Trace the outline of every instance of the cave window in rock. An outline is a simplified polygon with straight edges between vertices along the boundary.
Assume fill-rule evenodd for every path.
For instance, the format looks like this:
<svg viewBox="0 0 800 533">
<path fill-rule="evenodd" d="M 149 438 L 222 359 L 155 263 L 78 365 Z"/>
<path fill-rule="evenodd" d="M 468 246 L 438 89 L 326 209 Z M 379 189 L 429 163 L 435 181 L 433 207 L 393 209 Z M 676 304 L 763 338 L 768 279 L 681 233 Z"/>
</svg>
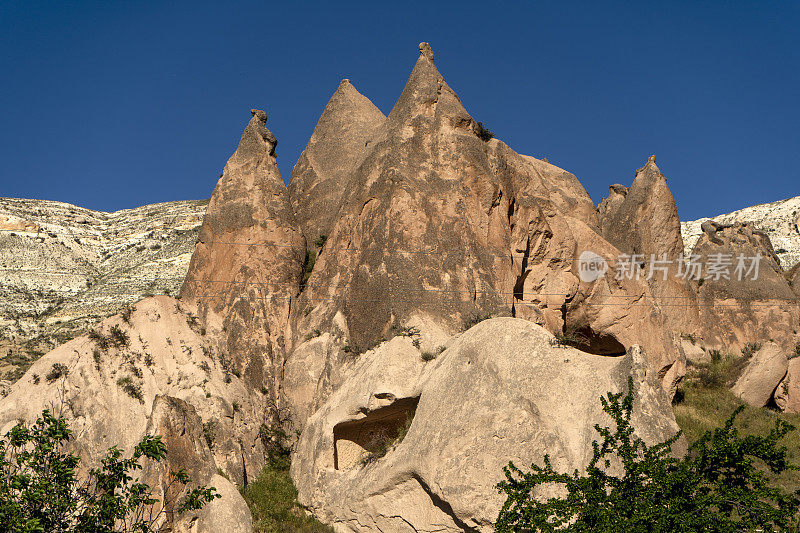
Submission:
<svg viewBox="0 0 800 533">
<path fill-rule="evenodd" d="M 419 397 L 399 399 L 389 405 L 370 412 L 363 418 L 356 420 L 339 423 L 334 428 L 334 466 L 338 471 L 358 466 L 371 459 L 378 459 L 391 447 L 410 425 L 413 419 Z"/>
</svg>

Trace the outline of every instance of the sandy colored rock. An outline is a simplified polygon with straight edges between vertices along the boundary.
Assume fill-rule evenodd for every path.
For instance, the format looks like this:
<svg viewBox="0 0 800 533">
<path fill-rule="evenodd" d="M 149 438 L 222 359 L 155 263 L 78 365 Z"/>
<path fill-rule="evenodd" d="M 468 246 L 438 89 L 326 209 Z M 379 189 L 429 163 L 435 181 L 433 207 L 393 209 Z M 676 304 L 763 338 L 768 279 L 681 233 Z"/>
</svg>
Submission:
<svg viewBox="0 0 800 533">
<path fill-rule="evenodd" d="M 408 338 L 396 338 L 361 357 L 349 370 L 346 381 L 308 421 L 293 458 L 292 475 L 298 488 L 300 502 L 339 532 L 354 531 L 490 531 L 503 500 L 495 488 L 509 459 L 522 468 L 543 460 L 544 453 L 549 453 L 556 468 L 565 471 L 585 468 L 591 456 L 591 441 L 597 438 L 592 425 L 609 423 L 598 399 L 608 392 L 626 391 L 628 375 L 633 376 L 635 396 L 633 422 L 641 437 L 650 444 L 666 439 L 678 431 L 669 402 L 657 376 L 637 346 L 621 357 L 605 357 L 550 345 L 554 336 L 532 322 L 511 318 L 484 320 L 457 338 L 433 362 L 423 363 Z M 363 465 L 363 460 L 386 439 L 391 439 L 408 418 L 412 419 L 405 437 L 382 457 Z M 686 449 L 681 440 L 675 451 Z"/>
<path fill-rule="evenodd" d="M 686 255 L 690 253 L 703 233 L 701 226 L 706 222 L 711 221 L 720 224 L 747 223 L 764 232 L 768 235 L 783 269 L 789 269 L 800 263 L 800 196 L 749 207 L 726 214 L 681 223 Z"/>
<path fill-rule="evenodd" d="M 343 196 L 347 193 L 355 167 L 359 164 L 368 150 L 372 135 L 382 125 L 386 118 L 374 104 L 356 90 L 349 80 L 343 80 L 327 104 L 306 147 L 294 167 L 288 187 L 295 216 L 310 246 L 322 235 L 328 235 L 337 216 Z"/>
<path fill-rule="evenodd" d="M 362 160 L 355 169 L 335 221 L 307 283 L 292 311 L 293 349 L 285 367 L 284 396 L 293 398 L 291 406 L 299 423 L 342 382 L 341 364 L 348 352 L 363 352 L 401 328 L 420 324 L 422 348 L 436 349 L 435 338 L 446 338 L 461 331 L 465 322 L 482 315 L 521 317 L 554 330 L 581 329 L 592 351 L 620 354 L 634 343 L 642 344 L 671 391 L 681 375 L 682 357 L 668 332 L 662 332 L 662 320 L 645 281 L 581 283 L 577 276 L 575 257 L 581 250 L 598 249 L 611 259 L 620 253 L 598 235 L 599 227 L 594 203 L 574 175 L 546 162 L 518 154 L 498 139 L 482 140 L 475 122 L 423 50 L 393 110 L 372 136 Z M 322 128 L 318 142 L 336 145 L 336 138 L 324 137 Z"/>
<path fill-rule="evenodd" d="M 686 359 L 688 363 L 695 365 L 706 363 L 710 361 L 710 355 L 700 346 L 697 343 L 685 338 L 681 338 L 681 347 L 686 356 Z"/>
<path fill-rule="evenodd" d="M 794 357 L 788 361 L 788 369 L 786 375 L 775 390 L 774 397 L 775 402 L 778 408 L 785 412 L 794 413 L 800 413 L 800 357 Z"/>
<path fill-rule="evenodd" d="M 210 201 L 181 294 L 184 300 L 196 303 L 201 322 L 214 344 L 214 349 L 228 358 L 231 373 L 241 376 L 249 397 L 257 406 L 252 413 L 242 413 L 256 430 L 262 423 L 273 425 L 278 423 L 280 377 L 286 356 L 291 347 L 292 336 L 288 320 L 295 296 L 298 292 L 305 252 L 304 238 L 294 219 L 288 192 L 277 167 L 274 149 L 276 141 L 264 124 L 266 114 L 255 110 L 236 151 L 227 163 Z M 246 461 L 245 471 L 256 477 L 263 467 L 263 454 L 246 452 L 239 455 Z"/>
<path fill-rule="evenodd" d="M 265 452 L 257 434 L 263 415 L 262 400 L 250 394 L 242 379 L 230 373 L 225 354 L 216 352 L 200 328 L 195 309 L 166 296 L 147 298 L 135 305 L 127 321 L 117 315 L 104 320 L 96 329 L 106 337 L 115 326 L 129 337 L 129 345 L 104 349 L 87 336 L 79 337 L 44 355 L 15 383 L 0 401 L 0 434 L 4 434 L 20 420 L 31 424 L 45 408 L 65 416 L 74 434 L 73 449 L 87 466 L 97 464 L 111 445 L 130 452 L 146 433 L 158 432 L 164 436 L 169 450 L 168 469 L 184 468 L 197 483 L 206 483 L 219 469 L 240 482 L 247 478 L 245 464 L 255 462 L 254 457 Z M 214 503 L 219 513 L 239 514 L 244 503 L 233 488 L 226 499 Z M 167 470 L 159 469 L 149 477 L 151 481 L 161 483 Z M 214 436 L 211 447 L 206 443 L 206 430 Z M 243 521 L 241 531 L 249 531 Z"/>
<path fill-rule="evenodd" d="M 598 208 L 603 237 L 625 254 L 636 257 L 643 266 L 641 276 L 647 277 L 654 297 L 666 320 L 665 326 L 676 333 L 700 334 L 699 316 L 693 287 L 685 278 L 679 277 L 680 262 L 683 257 L 683 242 L 677 208 L 665 178 L 651 156 L 643 167 L 638 169 L 632 185 L 628 189 L 612 186 L 610 197 L 603 201 Z M 665 259 L 670 262 L 666 264 L 656 262 Z M 659 270 L 663 266 L 667 267 L 665 271 Z"/>
<path fill-rule="evenodd" d="M 756 343 L 772 340 L 778 343 L 787 351 L 793 349 L 798 340 L 797 336 L 800 320 L 800 309 L 797 296 L 792 290 L 784 276 L 767 234 L 747 224 L 736 223 L 731 225 L 717 224 L 699 239 L 693 251 L 703 266 L 702 282 L 696 282 L 704 341 L 710 346 L 726 350 L 740 350 L 748 343 Z M 709 273 L 708 266 L 715 263 L 719 265 L 726 259 L 729 265 L 719 274 Z M 755 269 L 749 270 L 759 255 L 757 277 Z"/>
<path fill-rule="evenodd" d="M 789 362 L 785 351 L 775 343 L 769 342 L 755 353 L 742 374 L 732 388 L 732 392 L 750 405 L 760 407 L 767 405 L 772 398 L 779 384 L 787 374 Z"/>
</svg>

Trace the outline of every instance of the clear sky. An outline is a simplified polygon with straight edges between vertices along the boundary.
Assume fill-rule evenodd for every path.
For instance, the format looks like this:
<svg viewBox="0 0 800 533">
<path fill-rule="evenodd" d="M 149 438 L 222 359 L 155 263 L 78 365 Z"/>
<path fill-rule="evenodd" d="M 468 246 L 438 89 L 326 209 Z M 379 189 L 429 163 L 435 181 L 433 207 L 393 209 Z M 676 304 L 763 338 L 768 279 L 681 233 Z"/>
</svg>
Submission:
<svg viewBox="0 0 800 533">
<path fill-rule="evenodd" d="M 278 138 L 278 162 L 286 181 L 323 108 L 342 78 L 348 78 L 386 114 L 397 99 L 418 55 L 417 43 L 429 40 L 435 52 L 437 66 L 472 115 L 520 153 L 542 157 L 576 174 L 597 204 L 613 182 L 630 185 L 635 171 L 652 152 L 668 180 L 683 220 L 716 214 L 800 194 L 800 174 L 795 161 L 800 151 L 800 2 L 467 2 L 211 2 L 0 1 L 0 196 L 53 199 L 101 210 L 114 210 L 163 201 L 208 198 L 254 107 L 268 111 L 268 126 Z"/>
</svg>

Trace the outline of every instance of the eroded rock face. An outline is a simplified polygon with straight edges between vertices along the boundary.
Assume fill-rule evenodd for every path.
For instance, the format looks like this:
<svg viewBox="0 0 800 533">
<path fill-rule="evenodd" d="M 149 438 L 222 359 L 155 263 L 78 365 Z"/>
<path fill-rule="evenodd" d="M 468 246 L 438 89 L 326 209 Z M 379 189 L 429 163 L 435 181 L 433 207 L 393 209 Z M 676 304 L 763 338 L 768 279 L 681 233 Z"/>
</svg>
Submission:
<svg viewBox="0 0 800 533">
<path fill-rule="evenodd" d="M 721 224 L 747 223 L 766 233 L 769 237 L 782 267 L 788 270 L 800 262 L 800 196 L 745 208 L 731 213 L 682 223 L 682 231 L 685 243 L 685 250 L 688 255 L 703 234 L 702 224 L 709 221 Z"/>
<path fill-rule="evenodd" d="M 247 476 L 246 465 L 258 462 L 257 455 L 263 457 L 263 446 L 258 437 L 259 421 L 263 419 L 263 399 L 251 394 L 243 379 L 230 373 L 225 354 L 218 352 L 204 333 L 193 308 L 165 295 L 141 300 L 124 319 L 120 314 L 106 319 L 95 329 L 107 338 L 115 327 L 128 337 L 128 344 L 103 348 L 96 340 L 86 336 L 78 337 L 43 356 L 12 386 L 0 401 L 0 434 L 4 434 L 19 421 L 32 422 L 47 408 L 65 416 L 75 436 L 74 449 L 86 466 L 96 465 L 113 444 L 129 453 L 145 433 L 162 432 L 169 447 L 168 468 L 183 467 L 199 483 L 213 482 L 228 497 L 217 501 L 213 508 L 219 513 L 241 514 L 244 503 L 236 490 L 216 478 L 217 467 L 241 484 Z M 202 514 L 199 527 L 204 531 L 213 531 L 214 516 Z M 160 484 L 168 470 L 161 468 L 153 472 L 150 479 Z M 237 531 L 249 531 L 245 520 Z"/>
<path fill-rule="evenodd" d="M 773 342 L 769 342 L 755 353 L 742 374 L 732 388 L 732 392 L 750 405 L 760 407 L 767 405 L 772 398 L 778 386 L 787 374 L 789 363 L 786 352 Z"/>
<path fill-rule="evenodd" d="M 215 349 L 228 357 L 232 372 L 239 374 L 251 399 L 259 404 L 250 421 L 257 428 L 261 423 L 274 424 L 279 407 L 279 383 L 286 354 L 291 348 L 292 336 L 288 320 L 293 300 L 298 292 L 305 251 L 304 238 L 295 221 L 287 190 L 280 175 L 275 158 L 276 139 L 265 126 L 266 113 L 253 109 L 253 117 L 245 129 L 237 149 L 228 162 L 210 200 L 197 244 L 181 294 L 184 300 L 196 303 L 201 320 L 210 337 L 215 339 Z M 263 455 L 245 453 L 246 471 L 256 476 L 263 466 Z"/>
<path fill-rule="evenodd" d="M 594 423 L 608 424 L 610 420 L 601 410 L 600 397 L 607 393 L 627 390 L 627 377 L 633 376 L 635 396 L 633 424 L 649 445 L 666 439 L 678 431 L 668 397 L 660 386 L 660 379 L 637 346 L 621 357 L 605 357 L 551 345 L 552 335 L 536 324 L 511 317 L 486 320 L 454 339 L 434 361 L 424 364 L 409 338 L 394 338 L 348 366 L 348 378 L 318 411 L 309 418 L 293 458 L 292 475 L 298 487 L 300 502 L 339 531 L 490 531 L 503 501 L 495 488 L 509 459 L 522 468 L 543 460 L 544 453 L 549 453 L 556 468 L 566 471 L 583 470 L 591 457 Z M 405 437 L 382 457 L 363 463 L 384 441 L 393 439 L 411 419 Z"/>
<path fill-rule="evenodd" d="M 612 186 L 610 196 L 601 203 L 598 209 L 601 223 L 603 237 L 625 254 L 636 255 L 643 265 L 642 276 L 647 276 L 654 297 L 666 320 L 665 326 L 677 333 L 695 334 L 699 332 L 699 317 L 693 288 L 687 280 L 678 276 L 679 262 L 683 255 L 683 242 L 676 204 L 665 179 L 655 162 L 655 157 L 651 156 L 645 165 L 637 171 L 632 186 L 626 189 L 618 185 Z M 657 270 L 657 261 L 662 259 L 669 261 L 666 271 Z"/>
<path fill-rule="evenodd" d="M 369 149 L 370 140 L 375 131 L 382 125 L 386 118 L 372 102 L 358 92 L 349 80 L 343 80 L 327 104 L 305 149 L 301 154 L 293 170 L 289 186 L 289 192 L 296 219 L 310 245 L 323 235 L 328 235 L 335 220 L 343 197 L 351 186 L 352 173 Z"/>
<path fill-rule="evenodd" d="M 406 86 L 387 119 L 373 133 L 353 175 L 334 223 L 292 315 L 293 351 L 285 366 L 284 391 L 300 424 L 345 379 L 341 369 L 348 353 L 360 352 L 393 335 L 392 328 L 414 326 L 421 330 L 421 345 L 430 350 L 459 330 L 474 315 L 517 316 L 544 325 L 552 331 L 581 330 L 593 351 L 622 354 L 634 341 L 642 344 L 671 389 L 682 374 L 680 358 L 669 333 L 662 331 L 662 321 L 646 283 L 633 280 L 581 283 L 577 276 L 575 256 L 589 248 L 615 259 L 619 252 L 599 236 L 597 214 L 587 193 L 573 175 L 546 162 L 517 154 L 498 139 L 481 140 L 477 125 L 435 67 L 429 47 L 424 47 Z M 322 136 L 315 142 L 336 144 L 336 139 Z"/>
<path fill-rule="evenodd" d="M 787 351 L 796 345 L 800 309 L 797 296 L 793 292 L 785 278 L 767 235 L 748 224 L 737 223 L 730 225 L 709 225 L 706 232 L 698 241 L 693 251 L 703 265 L 720 264 L 723 259 L 728 260 L 727 274 L 710 274 L 704 269 L 703 279 L 697 290 L 703 336 L 708 345 L 730 350 L 741 349 L 745 344 L 760 342 L 771 339 L 778 343 Z M 757 273 L 750 268 L 756 255 L 761 256 Z M 742 255 L 742 270 L 737 270 Z"/>
</svg>

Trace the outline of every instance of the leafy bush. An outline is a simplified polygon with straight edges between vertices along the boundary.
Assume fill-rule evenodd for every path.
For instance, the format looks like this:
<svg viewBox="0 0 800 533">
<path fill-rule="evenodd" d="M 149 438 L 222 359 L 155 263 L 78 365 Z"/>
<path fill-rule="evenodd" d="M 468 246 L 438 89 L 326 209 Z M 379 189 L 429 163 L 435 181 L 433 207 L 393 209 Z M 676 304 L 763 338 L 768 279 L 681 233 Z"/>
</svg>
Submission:
<svg viewBox="0 0 800 533">
<path fill-rule="evenodd" d="M 550 340 L 550 345 L 556 347 L 575 347 L 587 342 L 587 338 L 573 330 L 566 330 L 568 331 L 554 333 L 554 338 Z"/>
<path fill-rule="evenodd" d="M 111 447 L 98 468 L 91 468 L 83 479 L 78 477 L 80 458 L 63 450 L 72 437 L 67 422 L 45 410 L 33 426 L 16 425 L 0 441 L 0 521 L 3 531 L 19 533 L 52 532 L 97 533 L 156 533 L 161 520 L 169 513 L 181 514 L 187 511 L 200 509 L 207 503 L 219 497 L 215 489 L 202 486 L 190 491 L 177 491 L 175 499 L 162 502 L 154 498 L 149 485 L 134 480 L 143 460 L 161 462 L 168 452 L 158 436 L 145 436 L 134 449 L 130 459 L 122 459 L 122 452 L 115 447 Z M 191 481 L 185 471 L 172 472 L 171 487 L 185 486 Z"/>
<path fill-rule="evenodd" d="M 477 122 L 476 127 L 476 133 L 479 138 L 485 142 L 487 142 L 494 137 L 494 133 L 486 128 L 482 122 Z"/>
<path fill-rule="evenodd" d="M 327 240 L 327 235 L 324 234 L 320 234 L 314 242 L 314 245 L 318 248 L 323 248 Z"/>
<path fill-rule="evenodd" d="M 463 330 L 465 331 L 485 320 L 492 318 L 492 315 L 487 313 L 477 313 L 470 316 L 464 320 L 463 325 Z"/>
<path fill-rule="evenodd" d="M 761 349 L 761 343 L 746 343 L 741 352 L 743 358 L 749 359 L 757 352 Z"/>
<path fill-rule="evenodd" d="M 433 360 L 438 356 L 434 353 L 429 351 L 424 351 L 421 353 L 421 357 L 423 361 L 428 362 Z"/>
<path fill-rule="evenodd" d="M 787 460 L 787 449 L 778 442 L 795 427 L 780 419 L 776 420 L 773 429 L 765 436 L 750 435 L 741 437 L 734 426 L 735 418 L 744 408 L 737 408 L 722 427 L 707 432 L 691 446 L 688 454 L 680 459 L 672 457 L 671 449 L 681 433 L 649 448 L 634 432 L 630 419 L 633 406 L 633 381 L 629 378 L 627 395 L 610 393 L 601 400 L 604 410 L 613 420 L 616 429 L 594 425 L 602 441 L 593 441 L 593 455 L 584 476 L 580 473 L 564 474 L 554 470 L 547 455 L 543 467 L 533 464 L 529 473 L 523 472 L 511 463 L 504 469 L 506 479 L 496 487 L 508 497 L 498 516 L 496 527 L 499 532 L 524 531 L 785 531 L 797 527 L 800 498 L 771 486 L 763 470 L 767 469 L 774 474 L 796 468 Z M 566 494 L 548 499 L 537 499 L 532 491 L 539 485 L 561 484 Z M 608 473 L 612 462 L 621 466 L 622 471 L 618 476 Z"/>
<path fill-rule="evenodd" d="M 69 371 L 65 364 L 59 363 L 54 363 L 51 368 L 49 372 L 45 376 L 48 382 L 52 382 L 62 377 L 68 376 Z"/>
<path fill-rule="evenodd" d="M 117 379 L 117 385 L 132 398 L 137 399 L 140 403 L 144 403 L 143 393 L 140 385 L 134 382 L 132 378 L 128 376 Z"/>
</svg>

